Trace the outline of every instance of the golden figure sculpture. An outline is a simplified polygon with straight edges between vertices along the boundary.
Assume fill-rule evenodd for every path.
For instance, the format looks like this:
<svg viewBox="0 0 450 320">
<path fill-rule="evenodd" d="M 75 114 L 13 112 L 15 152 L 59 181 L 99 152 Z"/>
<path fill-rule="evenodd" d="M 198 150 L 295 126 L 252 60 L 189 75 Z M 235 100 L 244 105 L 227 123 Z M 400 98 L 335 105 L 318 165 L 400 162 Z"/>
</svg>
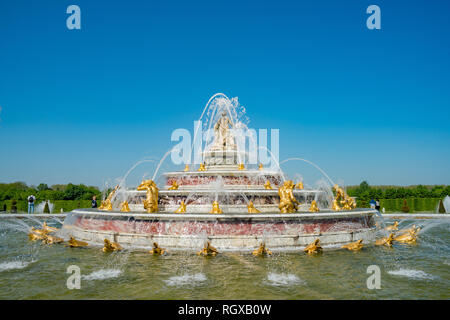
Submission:
<svg viewBox="0 0 450 320">
<path fill-rule="evenodd" d="M 320 239 L 316 239 L 316 240 L 307 246 L 305 247 L 304 252 L 308 253 L 309 254 L 321 253 L 323 250 L 321 246 L 320 245 Z"/>
<path fill-rule="evenodd" d="M 55 236 L 47 235 L 43 240 L 43 241 L 45 244 L 62 243 L 64 240 L 61 238 Z"/>
<path fill-rule="evenodd" d="M 109 240 L 105 238 L 104 241 L 104 246 L 102 249 L 103 252 L 107 252 L 120 251 L 123 249 L 121 245 L 120 244 L 116 242 L 112 242 Z"/>
<path fill-rule="evenodd" d="M 31 229 L 29 234 L 28 232 L 28 237 L 30 241 L 43 240 L 44 238 L 44 236 L 40 234 L 38 234 L 34 232 Z"/>
<path fill-rule="evenodd" d="M 387 246 L 392 247 L 393 242 L 394 238 L 394 234 L 392 232 L 388 237 L 384 237 L 375 241 L 375 245 L 383 245 Z"/>
<path fill-rule="evenodd" d="M 417 238 L 417 235 L 420 230 L 420 228 L 415 228 L 415 224 L 413 227 L 407 230 L 401 234 L 395 237 L 394 240 L 399 242 L 411 244 L 416 242 Z"/>
<path fill-rule="evenodd" d="M 301 205 L 295 197 L 293 193 L 294 184 L 293 184 L 292 180 L 288 180 L 284 181 L 283 186 L 278 189 L 278 193 L 280 198 L 279 207 L 281 213 L 294 213 L 298 209 L 298 205 Z"/>
<path fill-rule="evenodd" d="M 311 203 L 309 210 L 311 212 L 318 212 L 320 211 L 315 200 L 314 199 Z"/>
<path fill-rule="evenodd" d="M 298 182 L 295 186 L 295 188 L 302 190 L 304 189 L 304 186 L 302 181 Z"/>
<path fill-rule="evenodd" d="M 264 185 L 265 189 L 270 190 L 274 188 L 272 187 L 270 182 L 268 179 Z"/>
<path fill-rule="evenodd" d="M 184 172 L 188 172 L 190 169 L 189 170 L 189 166 L 190 165 L 186 164 L 184 170 Z"/>
<path fill-rule="evenodd" d="M 206 171 L 206 168 L 204 163 L 201 163 L 199 169 L 196 171 Z"/>
<path fill-rule="evenodd" d="M 177 190 L 179 187 L 179 185 L 178 185 L 176 180 L 175 179 L 172 183 L 171 187 L 168 188 L 168 190 Z"/>
<path fill-rule="evenodd" d="M 30 232 L 41 236 L 43 237 L 50 233 L 50 231 L 44 228 L 45 229 L 36 229 L 35 227 L 31 227 Z"/>
<path fill-rule="evenodd" d="M 263 169 L 263 164 L 261 163 L 260 162 L 258 168 L 261 172 Z"/>
<path fill-rule="evenodd" d="M 144 180 L 137 188 L 137 190 L 146 190 L 146 198 L 147 199 L 143 200 L 144 207 L 147 211 L 147 213 L 154 213 L 158 211 L 158 194 L 159 190 L 153 180 Z"/>
<path fill-rule="evenodd" d="M 223 212 L 221 208 L 220 209 L 218 201 L 213 201 L 212 205 L 212 209 L 211 209 L 210 213 L 217 214 L 222 214 Z"/>
<path fill-rule="evenodd" d="M 153 247 L 149 252 L 150 254 L 157 255 L 162 255 L 166 253 L 166 250 L 162 248 L 160 248 L 157 242 L 153 242 Z"/>
<path fill-rule="evenodd" d="M 186 205 L 184 201 L 182 200 L 180 204 L 180 207 L 173 213 L 186 213 Z"/>
<path fill-rule="evenodd" d="M 395 221 L 394 224 L 389 226 L 385 228 L 385 230 L 390 231 L 394 231 L 398 230 L 398 228 L 399 222 L 397 221 Z"/>
<path fill-rule="evenodd" d="M 243 163 L 240 163 L 238 166 L 238 170 L 245 170 L 245 167 Z"/>
<path fill-rule="evenodd" d="M 352 243 L 347 244 L 342 246 L 342 248 L 347 249 L 352 251 L 356 251 L 361 249 L 363 248 L 362 239 L 361 239 L 357 241 Z"/>
<path fill-rule="evenodd" d="M 253 202 L 251 201 L 249 201 L 248 205 L 247 203 L 248 213 L 261 213 L 261 211 L 255 208 Z"/>
<path fill-rule="evenodd" d="M 127 201 L 125 201 L 121 203 L 121 207 L 120 211 L 123 212 L 130 212 L 130 210 L 129 205 Z"/>
<path fill-rule="evenodd" d="M 69 242 L 68 240 L 68 245 L 71 247 L 81 247 L 88 246 L 88 243 L 83 241 L 76 240 L 75 238 L 71 236 Z"/>
<path fill-rule="evenodd" d="M 348 196 L 342 188 L 340 188 L 336 183 L 333 188 L 335 189 L 336 193 L 336 195 L 333 201 L 332 208 L 335 211 L 347 210 L 351 210 L 356 208 L 356 203 L 352 197 Z"/>
<path fill-rule="evenodd" d="M 203 249 L 197 253 L 198 255 L 209 256 L 214 256 L 218 254 L 219 253 L 217 249 L 215 247 L 211 246 L 210 242 L 207 242 Z"/>
<path fill-rule="evenodd" d="M 268 248 L 267 250 L 266 246 L 264 242 L 262 242 L 259 247 L 259 248 L 253 251 L 252 254 L 256 256 L 272 255 L 272 253 Z"/>
<path fill-rule="evenodd" d="M 99 210 L 112 211 L 112 202 L 111 202 L 114 195 L 117 190 L 118 190 L 119 186 L 120 185 L 116 185 L 114 189 L 110 192 L 107 198 L 108 199 L 103 200 L 100 205 Z"/>
</svg>

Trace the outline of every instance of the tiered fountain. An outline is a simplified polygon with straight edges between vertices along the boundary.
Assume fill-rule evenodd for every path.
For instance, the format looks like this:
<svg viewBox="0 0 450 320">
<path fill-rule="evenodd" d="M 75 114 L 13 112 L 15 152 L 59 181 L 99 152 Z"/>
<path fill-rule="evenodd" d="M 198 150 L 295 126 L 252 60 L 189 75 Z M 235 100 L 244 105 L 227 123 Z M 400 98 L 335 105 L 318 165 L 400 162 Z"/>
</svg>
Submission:
<svg viewBox="0 0 450 320">
<path fill-rule="evenodd" d="M 340 187 L 334 186 L 336 194 L 334 200 L 324 190 L 304 189 L 302 181 L 295 183 L 286 179 L 280 168 L 265 168 L 261 165 L 248 165 L 248 153 L 238 147 L 234 128 L 242 126 L 230 101 L 225 95 L 218 94 L 211 98 L 206 107 L 215 99 L 223 99 L 221 103 L 216 103 L 209 122 L 214 131 L 212 142 L 202 152 L 202 164 L 195 166 L 186 164 L 184 170 L 165 173 L 165 184 L 160 190 L 153 180 L 144 180 L 135 190 L 127 190 L 120 186 L 116 187 L 98 209 L 77 209 L 68 214 L 62 229 L 66 234 L 85 241 L 101 244 L 107 239 L 131 247 L 151 247 L 154 241 L 164 248 L 187 250 L 199 250 L 207 241 L 219 250 L 251 251 L 263 243 L 272 250 L 299 250 L 319 238 L 323 246 L 340 245 L 362 239 L 368 242 L 374 241 L 374 215 L 377 211 L 370 209 L 356 209 L 354 199 L 348 197 Z"/>
</svg>

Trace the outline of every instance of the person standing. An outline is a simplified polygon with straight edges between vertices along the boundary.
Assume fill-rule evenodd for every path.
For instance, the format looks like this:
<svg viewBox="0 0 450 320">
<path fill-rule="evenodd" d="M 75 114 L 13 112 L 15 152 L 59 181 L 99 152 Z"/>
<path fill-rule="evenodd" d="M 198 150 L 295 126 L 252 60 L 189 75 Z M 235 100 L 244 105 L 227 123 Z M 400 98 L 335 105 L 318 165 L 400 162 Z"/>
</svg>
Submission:
<svg viewBox="0 0 450 320">
<path fill-rule="evenodd" d="M 378 198 L 376 201 L 375 209 L 379 211 L 380 211 L 381 207 L 380 209 L 380 203 Z"/>
<path fill-rule="evenodd" d="M 373 199 L 371 199 L 370 203 L 369 201 L 370 207 L 370 208 L 375 209 L 376 203 L 377 202 Z"/>
<path fill-rule="evenodd" d="M 93 196 L 91 204 L 92 206 L 92 208 L 97 208 L 97 205 L 96 196 Z"/>
<path fill-rule="evenodd" d="M 30 195 L 30 197 L 29 195 L 27 199 L 28 201 L 28 213 L 31 214 L 29 213 L 33 214 L 34 212 L 34 203 L 36 199 L 34 195 Z"/>
</svg>

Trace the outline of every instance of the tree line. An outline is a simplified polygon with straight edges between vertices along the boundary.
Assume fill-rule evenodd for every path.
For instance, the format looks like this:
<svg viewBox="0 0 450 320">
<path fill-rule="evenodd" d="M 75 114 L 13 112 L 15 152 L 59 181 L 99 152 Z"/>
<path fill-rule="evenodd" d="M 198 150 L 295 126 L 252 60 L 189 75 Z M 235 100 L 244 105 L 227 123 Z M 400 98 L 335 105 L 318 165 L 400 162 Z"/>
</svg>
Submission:
<svg viewBox="0 0 450 320">
<path fill-rule="evenodd" d="M 359 186 L 350 186 L 346 188 L 348 195 L 356 197 L 361 201 L 369 201 L 372 199 L 395 199 L 418 198 L 441 198 L 441 199 L 450 194 L 450 185 L 433 185 L 397 186 L 370 186 L 367 181 L 363 181 Z"/>
<path fill-rule="evenodd" d="M 9 200 L 27 200 L 27 197 L 32 194 L 35 196 L 37 201 L 50 200 L 87 200 L 92 199 L 93 196 L 97 196 L 100 200 L 101 196 L 101 192 L 96 186 L 87 186 L 82 184 L 76 185 L 70 183 L 65 185 L 63 184 L 58 184 L 50 186 L 44 183 L 42 183 L 37 186 L 29 186 L 23 182 L 15 182 L 13 183 L 0 183 L 0 201 Z"/>
</svg>

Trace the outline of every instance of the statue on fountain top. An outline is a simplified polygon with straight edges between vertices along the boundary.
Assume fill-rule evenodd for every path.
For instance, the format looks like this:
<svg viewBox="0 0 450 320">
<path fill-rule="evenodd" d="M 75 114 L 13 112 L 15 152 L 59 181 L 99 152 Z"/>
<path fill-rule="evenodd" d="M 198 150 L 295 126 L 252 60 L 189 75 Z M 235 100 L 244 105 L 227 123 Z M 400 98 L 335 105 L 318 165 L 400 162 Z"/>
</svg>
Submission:
<svg viewBox="0 0 450 320">
<path fill-rule="evenodd" d="M 228 117 L 226 111 L 223 111 L 221 117 L 214 126 L 215 138 L 212 148 L 213 150 L 232 149 L 236 149 L 236 145 L 232 134 L 230 130 L 234 126 L 232 122 Z"/>
</svg>

